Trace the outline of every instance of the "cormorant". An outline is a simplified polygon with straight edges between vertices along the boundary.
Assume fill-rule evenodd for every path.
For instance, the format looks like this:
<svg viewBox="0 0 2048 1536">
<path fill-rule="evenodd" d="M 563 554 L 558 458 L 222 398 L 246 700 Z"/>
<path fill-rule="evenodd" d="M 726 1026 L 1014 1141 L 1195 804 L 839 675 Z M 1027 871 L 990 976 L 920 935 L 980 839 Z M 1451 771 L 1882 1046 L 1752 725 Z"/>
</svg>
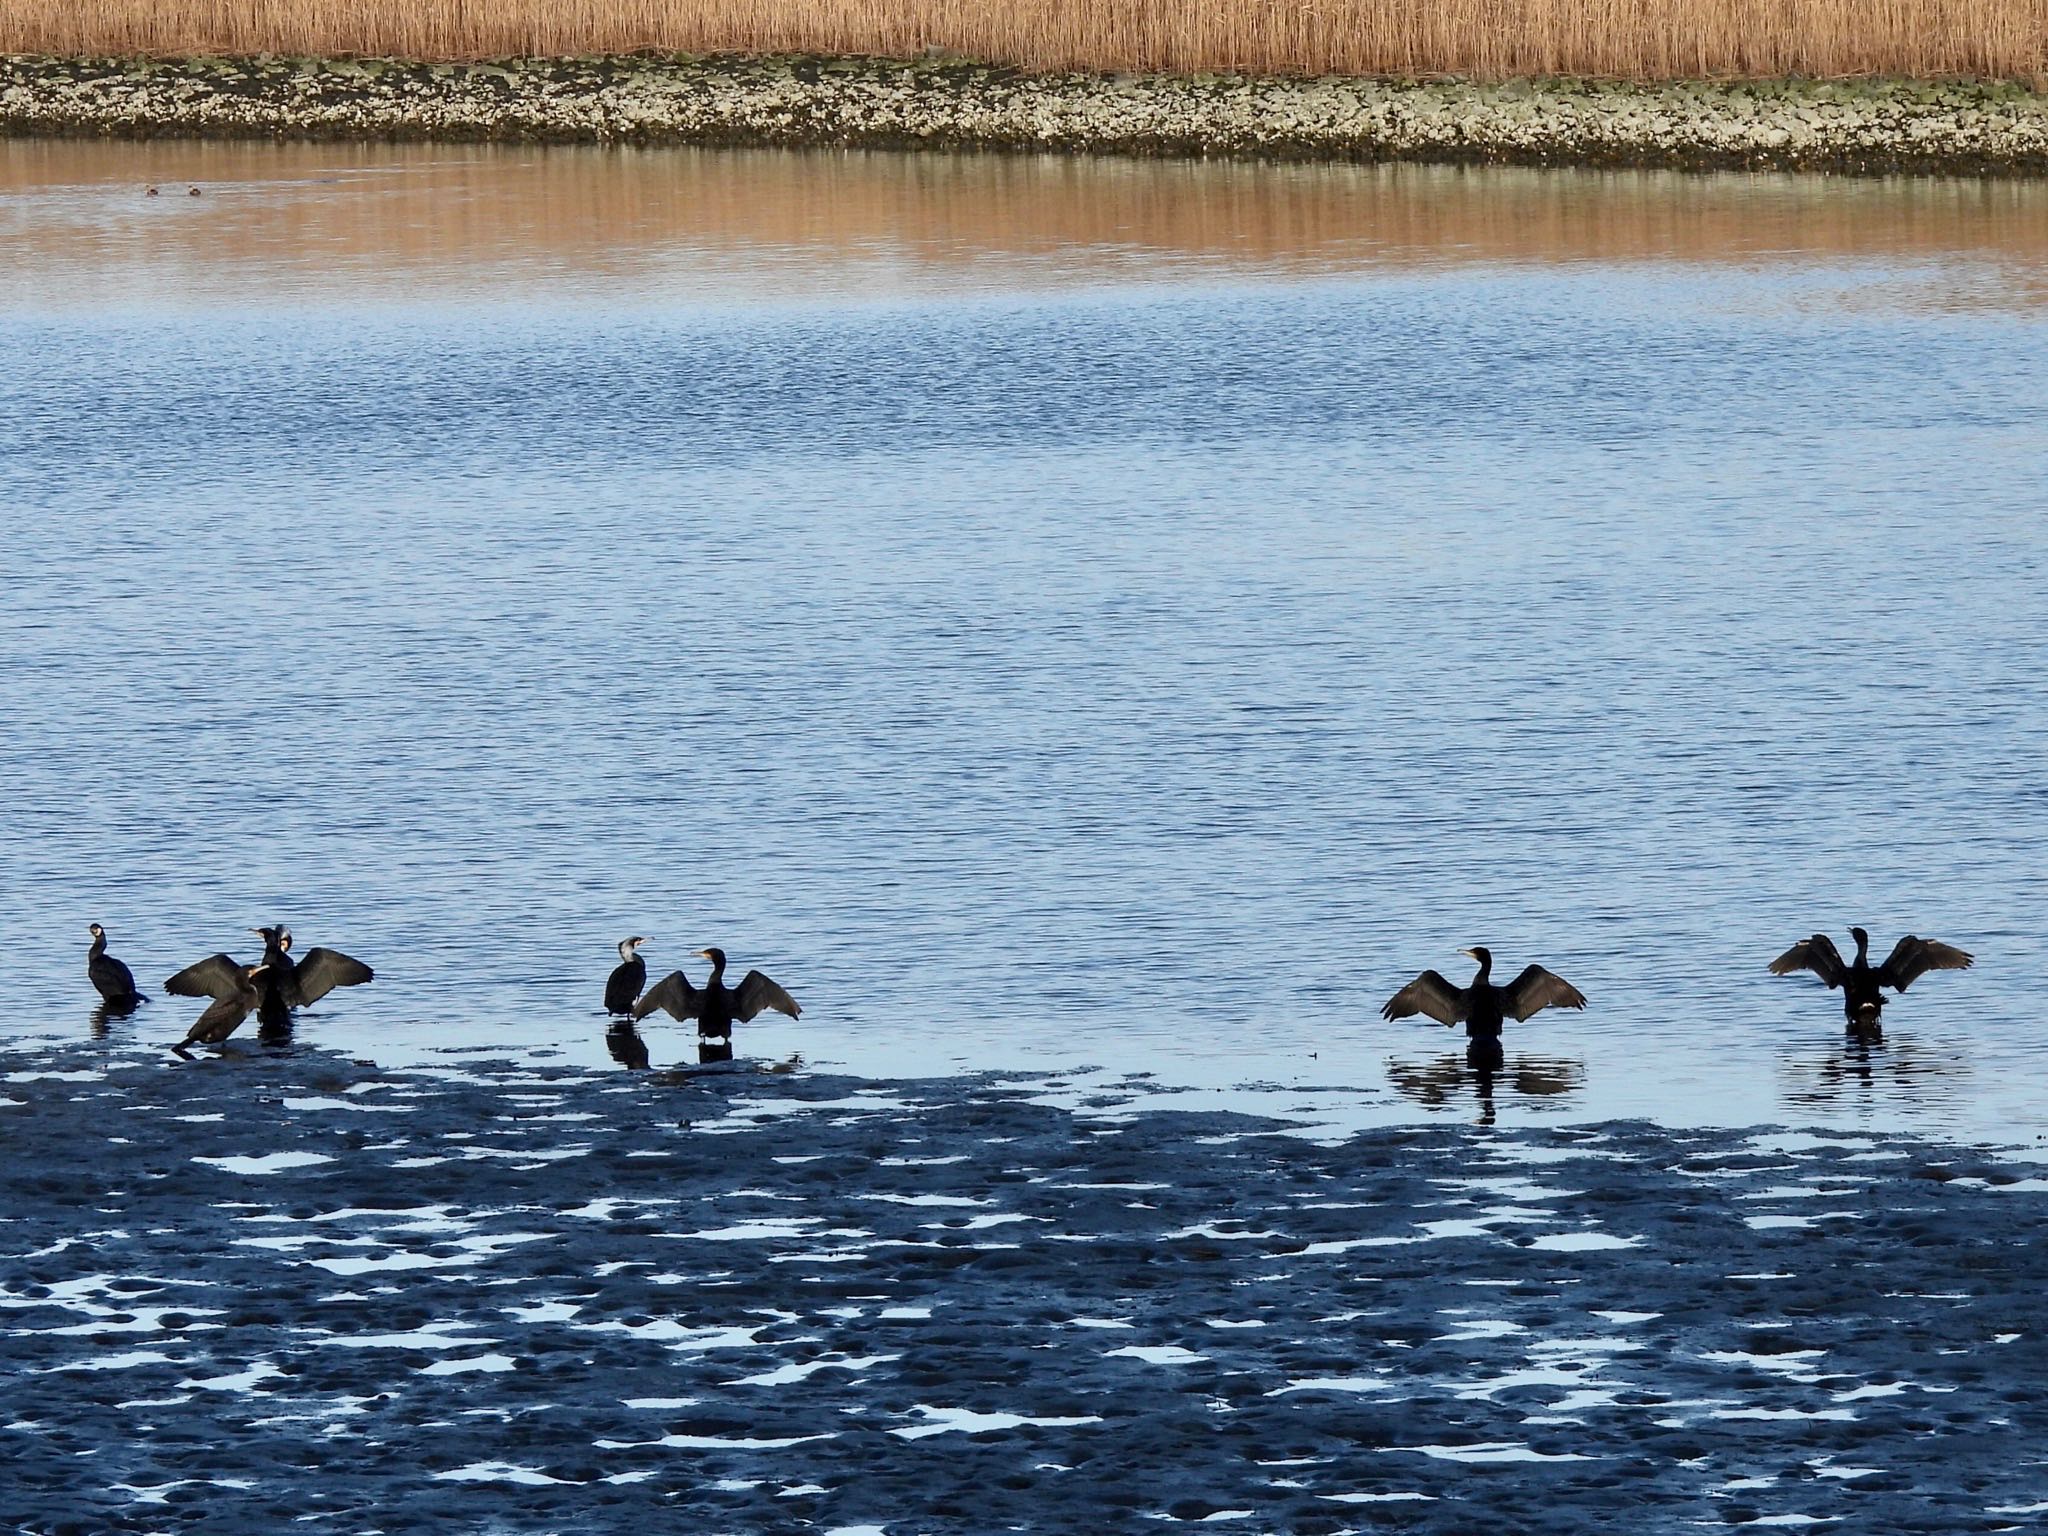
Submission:
<svg viewBox="0 0 2048 1536">
<path fill-rule="evenodd" d="M 96 922 L 88 925 L 92 940 L 88 953 L 87 970 L 89 978 L 103 999 L 103 1006 L 108 1013 L 129 1013 L 146 1000 L 137 990 L 132 972 L 126 964 L 107 953 L 107 939 L 103 927 Z"/>
<path fill-rule="evenodd" d="M 1881 989 L 1887 986 L 1902 994 L 1912 982 L 1930 970 L 1970 968 L 1974 956 L 1953 946 L 1908 935 L 1900 938 L 1881 967 L 1868 964 L 1868 933 L 1858 926 L 1849 930 L 1856 943 L 1855 961 L 1846 964 L 1829 937 L 1819 933 L 1793 946 L 1768 965 L 1771 975 L 1784 975 L 1801 969 L 1814 972 L 1830 989 L 1841 988 L 1846 1022 L 1853 1032 L 1876 1034 L 1885 1002 Z"/>
<path fill-rule="evenodd" d="M 647 966 L 644 960 L 636 954 L 637 947 L 649 941 L 644 937 L 632 937 L 621 941 L 617 947 L 621 963 L 613 969 L 608 978 L 605 990 L 605 1010 L 611 1014 L 630 1013 L 645 987 Z"/>
<path fill-rule="evenodd" d="M 287 1023 L 292 1010 L 310 1005 L 337 987 L 364 984 L 374 979 L 373 969 L 352 957 L 320 946 L 307 951 L 302 960 L 294 960 L 289 953 L 294 940 L 288 928 L 281 926 L 250 929 L 265 938 L 265 950 L 260 965 L 265 977 L 259 988 L 258 1015 L 265 1023 Z M 166 992 L 186 996 L 207 996 L 220 1000 L 237 993 L 246 968 L 224 953 L 218 953 L 179 972 L 164 983 Z"/>
<path fill-rule="evenodd" d="M 723 951 L 715 947 L 696 952 L 713 963 L 711 975 L 703 989 L 695 988 L 680 970 L 671 973 L 639 999 L 632 1011 L 636 1022 L 660 1007 L 678 1020 L 696 1019 L 699 1037 L 729 1037 L 733 1021 L 749 1022 L 763 1010 L 772 1008 L 794 1018 L 801 1017 L 798 1003 L 777 983 L 758 970 L 750 970 L 736 989 L 727 987 L 722 978 L 727 962 Z"/>
<path fill-rule="evenodd" d="M 1394 995 L 1384 1006 L 1381 1015 L 1389 1021 L 1422 1013 L 1448 1026 L 1463 1022 L 1472 1041 L 1498 1041 L 1506 1016 L 1522 1022 L 1548 1006 L 1584 1009 L 1587 1000 L 1576 988 L 1540 965 L 1531 964 L 1505 987 L 1490 982 L 1492 959 L 1489 949 L 1477 946 L 1459 952 L 1476 960 L 1479 968 L 1469 987 L 1455 987 L 1437 971 L 1429 969 Z"/>
<path fill-rule="evenodd" d="M 184 1040 L 173 1046 L 173 1050 L 182 1055 L 188 1054 L 186 1048 L 193 1044 L 217 1044 L 225 1041 L 260 1004 L 263 993 L 256 980 L 268 968 L 260 963 L 244 967 L 233 967 L 233 985 L 223 990 L 195 1021 Z"/>
</svg>

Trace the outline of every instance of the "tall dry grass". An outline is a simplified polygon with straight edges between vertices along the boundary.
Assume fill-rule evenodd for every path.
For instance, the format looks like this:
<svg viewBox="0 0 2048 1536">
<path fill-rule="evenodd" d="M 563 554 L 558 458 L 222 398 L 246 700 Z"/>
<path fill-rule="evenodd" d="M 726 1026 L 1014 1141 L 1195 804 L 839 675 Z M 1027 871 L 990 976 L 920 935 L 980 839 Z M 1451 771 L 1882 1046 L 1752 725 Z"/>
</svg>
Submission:
<svg viewBox="0 0 2048 1536">
<path fill-rule="evenodd" d="M 1903 75 L 2041 80 L 2048 72 L 2048 0 L 5 0 L 0 5 L 0 51 L 89 55 L 287 54 L 324 56 L 379 55 L 438 60 L 633 52 L 792 52 L 910 57 L 934 48 L 1030 68 L 1473 76 L 1491 79 L 1570 74 L 1642 80 L 1724 77 Z"/>
</svg>

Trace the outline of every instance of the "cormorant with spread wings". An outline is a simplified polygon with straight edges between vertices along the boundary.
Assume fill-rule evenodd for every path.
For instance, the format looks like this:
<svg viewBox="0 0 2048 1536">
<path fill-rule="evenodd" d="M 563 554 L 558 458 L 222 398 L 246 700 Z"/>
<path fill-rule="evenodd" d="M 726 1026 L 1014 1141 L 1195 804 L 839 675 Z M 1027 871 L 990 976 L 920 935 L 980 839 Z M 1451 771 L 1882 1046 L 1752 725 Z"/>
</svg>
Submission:
<svg viewBox="0 0 2048 1536">
<path fill-rule="evenodd" d="M 194 1023 L 183 1040 L 171 1048 L 182 1056 L 189 1056 L 188 1047 L 194 1044 L 218 1044 L 225 1041 L 262 1002 L 262 990 L 256 979 L 266 973 L 268 967 L 260 963 L 251 966 L 233 967 L 233 984 L 219 993 Z"/>
<path fill-rule="evenodd" d="M 1845 1020 L 1852 1031 L 1876 1033 L 1886 1001 L 1881 989 L 1887 987 L 1901 993 L 1929 970 L 1964 969 L 1973 965 L 1973 955 L 1951 945 L 1907 935 L 1898 940 L 1884 964 L 1874 967 L 1868 963 L 1868 933 L 1858 926 L 1849 930 L 1856 943 L 1855 961 L 1846 964 L 1828 935 L 1818 933 L 1794 945 L 1767 967 L 1772 975 L 1785 975 L 1798 970 L 1812 971 L 1831 989 L 1842 989 Z"/>
<path fill-rule="evenodd" d="M 1448 1026 L 1464 1022 L 1469 1038 L 1498 1040 L 1505 1017 L 1525 1020 L 1549 1006 L 1583 1009 L 1587 1000 L 1577 988 L 1538 964 L 1530 964 L 1506 987 L 1490 982 L 1492 956 L 1488 949 L 1476 946 L 1459 952 L 1476 960 L 1479 968 L 1470 986 L 1457 987 L 1432 968 L 1398 991 L 1384 1006 L 1381 1015 L 1389 1021 L 1422 1013 Z"/>
<path fill-rule="evenodd" d="M 316 946 L 296 961 L 289 953 L 294 939 L 288 927 L 280 926 L 251 929 L 266 939 L 257 1009 L 259 1019 L 267 1024 L 286 1024 L 293 1009 L 309 1006 L 339 986 L 361 985 L 374 979 L 373 968 L 339 951 Z M 167 993 L 185 996 L 209 996 L 221 1001 L 238 993 L 249 970 L 224 953 L 217 953 L 180 971 L 164 983 Z"/>
<path fill-rule="evenodd" d="M 794 1018 L 800 1017 L 800 1007 L 784 988 L 760 971 L 751 969 L 736 988 L 727 987 L 722 978 L 727 962 L 724 952 L 716 947 L 696 952 L 712 962 L 712 973 L 702 989 L 693 986 L 681 970 L 672 972 L 634 1003 L 632 1014 L 636 1022 L 659 1008 L 681 1021 L 696 1020 L 699 1037 L 729 1038 L 733 1021 L 748 1022 L 765 1009 L 773 1009 Z"/>
</svg>

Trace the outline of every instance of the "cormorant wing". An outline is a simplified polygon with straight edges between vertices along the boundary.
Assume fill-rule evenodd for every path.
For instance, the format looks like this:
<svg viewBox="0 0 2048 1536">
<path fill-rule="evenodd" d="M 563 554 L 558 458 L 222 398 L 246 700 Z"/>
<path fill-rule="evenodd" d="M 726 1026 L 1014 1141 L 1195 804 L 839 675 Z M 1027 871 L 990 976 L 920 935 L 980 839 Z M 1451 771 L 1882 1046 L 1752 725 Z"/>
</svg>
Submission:
<svg viewBox="0 0 2048 1536">
<path fill-rule="evenodd" d="M 182 970 L 164 982 L 164 990 L 172 995 L 221 999 L 237 996 L 243 985 L 242 970 L 231 957 L 224 953 L 217 953 Z"/>
<path fill-rule="evenodd" d="M 1462 1022 L 1468 1015 L 1469 989 L 1455 987 L 1435 969 L 1426 971 L 1394 995 L 1381 1009 L 1383 1019 L 1393 1020 L 1422 1013 L 1448 1026 Z"/>
<path fill-rule="evenodd" d="M 1519 1021 L 1525 1021 L 1544 1008 L 1552 1006 L 1583 1010 L 1587 1000 L 1577 988 L 1540 965 L 1530 963 L 1505 990 L 1506 1011 Z"/>
<path fill-rule="evenodd" d="M 637 1022 L 659 1008 L 665 1010 L 678 1021 L 689 1021 L 699 1018 L 703 993 L 694 987 L 682 971 L 676 970 L 648 990 L 633 1006 L 632 1017 Z"/>
<path fill-rule="evenodd" d="M 1794 945 L 1770 964 L 1767 970 L 1774 975 L 1784 975 L 1803 969 L 1812 971 L 1831 989 L 1840 987 L 1847 973 L 1847 969 L 1836 947 L 1827 935 L 1817 933 L 1810 938 Z"/>
<path fill-rule="evenodd" d="M 251 989 L 215 999 L 193 1024 L 181 1045 L 197 1043 L 214 1044 L 222 1042 L 235 1032 L 255 1005 L 255 992 Z"/>
<path fill-rule="evenodd" d="M 1973 955 L 1947 944 L 1906 935 L 1899 940 L 1879 971 L 1880 981 L 1903 993 L 1912 982 L 1930 970 L 1969 968 L 1973 963 Z"/>
<path fill-rule="evenodd" d="M 759 970 L 749 970 L 735 992 L 735 1016 L 743 1022 L 750 1021 L 763 1010 L 771 1008 L 793 1018 L 800 1018 L 800 1007 L 785 989 Z"/>
<path fill-rule="evenodd" d="M 298 963 L 292 986 L 291 1007 L 309 1006 L 338 986 L 360 985 L 373 980 L 374 973 L 371 967 L 343 953 L 322 947 L 313 947 Z"/>
</svg>

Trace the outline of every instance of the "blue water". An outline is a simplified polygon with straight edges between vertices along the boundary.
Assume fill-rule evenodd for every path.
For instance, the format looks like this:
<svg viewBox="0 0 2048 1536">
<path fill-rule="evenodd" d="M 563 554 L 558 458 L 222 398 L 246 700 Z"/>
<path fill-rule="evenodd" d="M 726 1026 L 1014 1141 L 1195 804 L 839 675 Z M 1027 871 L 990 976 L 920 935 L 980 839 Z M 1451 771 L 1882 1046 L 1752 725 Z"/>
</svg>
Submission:
<svg viewBox="0 0 2048 1536">
<path fill-rule="evenodd" d="M 1447 1031 L 1375 1016 L 1393 989 L 1475 942 L 1569 976 L 1593 1006 L 1510 1026 L 1500 1117 L 1883 1124 L 2026 1142 L 2048 1133 L 2043 913 L 2048 342 L 2039 269 L 2007 254 L 1778 249 L 1767 259 L 1286 259 L 966 250 L 878 267 L 873 251 L 670 241 L 650 276 L 582 258 L 519 275 L 463 252 L 324 265 L 317 251 L 231 248 L 155 268 L 134 186 L 84 178 L 7 190 L 12 233 L 67 221 L 77 293 L 46 259 L 0 257 L 0 721 L 0 1026 L 25 1072 L 58 1041 L 156 1053 L 194 1011 L 167 997 L 95 1035 L 82 955 L 92 919 L 147 981 L 275 921 L 376 964 L 377 983 L 327 998 L 298 1038 L 398 1066 L 502 1052 L 611 1069 L 596 1001 L 618 937 L 646 932 L 655 975 L 713 943 L 789 986 L 806 1015 L 756 1020 L 742 1049 L 875 1076 L 1026 1067 L 1079 1094 L 1143 1073 L 1191 1101 L 1301 1108 L 1339 1124 L 1478 1112 Z M 1763 968 L 1791 940 L 1851 925 L 1946 938 L 1980 957 L 1899 1000 L 1878 1051 L 1845 1047 L 1836 997 Z M 194 220 L 309 195 L 283 171 L 150 216 Z M 649 1026 L 657 1061 L 688 1056 L 682 1030 Z"/>
</svg>

